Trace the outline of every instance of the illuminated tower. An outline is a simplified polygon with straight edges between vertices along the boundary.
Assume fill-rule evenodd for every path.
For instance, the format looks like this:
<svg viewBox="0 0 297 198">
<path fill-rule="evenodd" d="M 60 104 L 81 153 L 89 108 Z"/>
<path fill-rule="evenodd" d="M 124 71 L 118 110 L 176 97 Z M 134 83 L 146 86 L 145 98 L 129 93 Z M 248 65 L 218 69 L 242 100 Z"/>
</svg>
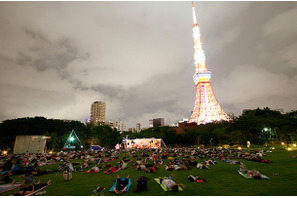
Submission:
<svg viewBox="0 0 297 198">
<path fill-rule="evenodd" d="M 194 81 L 196 85 L 196 93 L 195 106 L 191 117 L 189 122 L 195 122 L 199 125 L 200 124 L 204 124 L 212 122 L 220 121 L 224 120 L 228 121 L 232 120 L 222 108 L 216 99 L 214 94 L 210 83 L 211 73 L 212 72 L 208 71 L 205 63 L 205 56 L 200 38 L 200 30 L 197 22 L 194 5 L 192 1 L 193 23 L 193 27 L 194 47 L 195 51 L 194 55 L 195 69 L 195 73 L 193 77 Z"/>
</svg>

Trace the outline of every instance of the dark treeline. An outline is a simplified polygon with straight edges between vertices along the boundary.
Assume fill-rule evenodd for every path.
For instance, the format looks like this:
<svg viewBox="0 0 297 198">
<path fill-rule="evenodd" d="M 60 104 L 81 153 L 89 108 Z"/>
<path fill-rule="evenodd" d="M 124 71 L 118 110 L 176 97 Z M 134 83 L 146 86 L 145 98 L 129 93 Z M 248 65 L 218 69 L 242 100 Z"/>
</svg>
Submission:
<svg viewBox="0 0 297 198">
<path fill-rule="evenodd" d="M 117 143 L 121 143 L 123 137 L 128 136 L 131 138 L 138 138 L 149 137 L 162 138 L 167 145 L 184 146 L 200 144 L 209 145 L 236 144 L 245 146 L 248 140 L 253 144 L 259 145 L 269 141 L 280 141 L 290 143 L 297 140 L 297 110 L 286 114 L 281 114 L 280 112 L 271 110 L 269 108 L 257 109 L 248 111 L 240 117 L 235 119 L 231 122 L 211 123 L 204 125 L 200 125 L 181 134 L 176 134 L 175 129 L 167 126 L 163 127 L 158 127 L 146 129 L 139 133 L 132 133 L 128 132 L 121 134 L 115 129 L 113 129 L 108 126 L 95 126 L 91 124 L 86 125 L 78 121 L 74 121 L 66 122 L 62 120 L 52 119 L 47 119 L 43 117 L 25 118 L 21 118 L 3 121 L 0 125 L 0 149 L 13 148 L 16 135 L 44 135 L 52 137 L 47 142 L 47 148 L 53 150 L 58 151 L 62 149 L 71 131 L 74 130 L 85 147 L 86 148 L 93 144 L 97 144 L 102 146 L 114 148 Z M 262 136 L 265 128 L 273 135 L 272 139 L 268 139 Z"/>
<path fill-rule="evenodd" d="M 297 110 L 286 114 L 282 114 L 278 111 L 274 111 L 267 108 L 261 109 L 257 109 L 248 111 L 240 117 L 235 119 L 231 122 L 211 123 L 204 125 L 200 125 L 181 134 L 176 134 L 174 128 L 170 127 L 165 127 L 151 128 L 144 130 L 140 133 L 136 134 L 130 133 L 130 137 L 140 138 L 143 137 L 162 137 L 165 143 L 171 145 L 184 146 L 201 144 L 208 145 L 219 145 L 228 144 L 232 145 L 236 144 L 241 145 L 246 145 L 249 140 L 251 144 L 262 145 L 266 143 L 279 142 L 292 143 L 293 141 L 297 141 Z M 266 133 L 271 133 L 271 138 L 268 138 Z M 266 128 L 267 131 L 263 130 Z"/>
<path fill-rule="evenodd" d="M 72 130 L 74 130 L 86 149 L 93 144 L 97 144 L 103 146 L 115 146 L 121 139 L 119 132 L 115 129 L 113 129 L 106 125 L 102 126 L 94 126 L 90 124 L 85 125 L 85 124 L 78 121 L 66 121 L 55 119 L 47 119 L 43 117 L 36 117 L 32 118 L 20 118 L 11 120 L 7 120 L 3 121 L 0 125 L 0 149 L 13 148 L 16 135 L 44 135 L 52 137 L 47 142 L 47 148 L 53 150 L 58 151 L 62 149 Z"/>
</svg>

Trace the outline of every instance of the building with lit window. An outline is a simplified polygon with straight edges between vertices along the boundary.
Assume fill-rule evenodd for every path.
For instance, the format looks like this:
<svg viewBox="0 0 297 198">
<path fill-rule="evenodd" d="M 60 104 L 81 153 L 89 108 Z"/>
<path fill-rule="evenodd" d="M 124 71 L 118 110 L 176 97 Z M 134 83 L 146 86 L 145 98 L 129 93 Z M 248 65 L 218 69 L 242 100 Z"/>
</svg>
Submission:
<svg viewBox="0 0 297 198">
<path fill-rule="evenodd" d="M 116 131 L 122 132 L 126 131 L 126 122 L 122 121 L 108 121 L 104 123 L 104 124 L 109 126 L 114 129 L 115 128 L 118 130 Z"/>
<path fill-rule="evenodd" d="M 104 122 L 105 122 L 106 116 L 106 104 L 104 102 L 100 101 L 95 101 L 91 106 L 91 122 L 95 124 L 96 125 L 100 124 Z"/>
</svg>

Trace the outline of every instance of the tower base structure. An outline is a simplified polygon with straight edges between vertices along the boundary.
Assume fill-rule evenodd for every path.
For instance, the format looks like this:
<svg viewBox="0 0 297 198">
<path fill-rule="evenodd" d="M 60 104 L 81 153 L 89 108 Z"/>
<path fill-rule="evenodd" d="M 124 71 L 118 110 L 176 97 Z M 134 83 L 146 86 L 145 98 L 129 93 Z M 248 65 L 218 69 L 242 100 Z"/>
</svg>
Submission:
<svg viewBox="0 0 297 198">
<path fill-rule="evenodd" d="M 232 120 L 229 116 L 223 109 L 220 105 L 215 97 L 213 90 L 211 86 L 210 82 L 201 82 L 197 84 L 196 85 L 196 93 L 195 106 L 191 117 L 189 121 L 190 122 L 195 122 L 199 125 L 201 124 L 205 124 L 213 122 L 226 121 L 230 121 Z"/>
</svg>

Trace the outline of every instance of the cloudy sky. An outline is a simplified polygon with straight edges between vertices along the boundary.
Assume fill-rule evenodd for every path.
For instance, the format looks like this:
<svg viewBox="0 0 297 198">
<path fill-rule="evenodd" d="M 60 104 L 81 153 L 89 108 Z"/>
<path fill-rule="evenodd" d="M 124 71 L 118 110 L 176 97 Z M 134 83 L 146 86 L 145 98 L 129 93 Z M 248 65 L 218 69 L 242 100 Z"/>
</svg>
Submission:
<svg viewBox="0 0 297 198">
<path fill-rule="evenodd" d="M 90 115 L 90 105 L 96 100 L 105 101 L 107 106 L 107 120 L 122 120 L 127 122 L 127 127 L 134 127 L 137 122 L 142 122 L 144 127 L 149 125 L 149 119 L 163 117 L 166 124 L 189 117 L 194 106 L 195 86 L 192 77 L 195 71 L 193 56 L 192 17 L 191 1 L 175 2 L 166 1 L 162 2 L 59 2 L 0 2 L 0 121 L 16 118 L 42 116 L 49 118 L 78 120 L 84 122 Z M 217 99 L 226 112 L 234 112 L 236 116 L 241 115 L 243 109 L 260 107 L 283 108 L 285 112 L 297 110 L 297 2 L 204 2 L 195 2 L 198 22 L 200 26 L 207 67 L 212 73 L 211 83 Z"/>
</svg>

